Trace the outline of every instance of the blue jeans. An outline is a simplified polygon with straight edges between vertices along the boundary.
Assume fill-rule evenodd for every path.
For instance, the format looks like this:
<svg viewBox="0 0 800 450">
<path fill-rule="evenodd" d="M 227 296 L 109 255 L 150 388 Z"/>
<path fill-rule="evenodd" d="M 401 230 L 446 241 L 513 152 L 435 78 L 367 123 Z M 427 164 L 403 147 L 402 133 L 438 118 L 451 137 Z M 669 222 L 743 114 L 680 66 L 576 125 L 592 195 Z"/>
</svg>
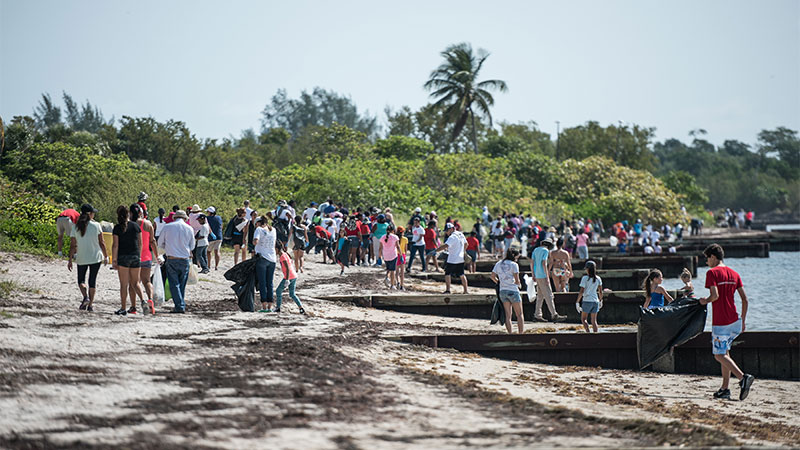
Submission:
<svg viewBox="0 0 800 450">
<path fill-rule="evenodd" d="M 201 267 L 202 270 L 208 270 L 208 257 L 207 252 L 208 246 L 199 246 L 195 248 L 195 256 L 197 261 Z"/>
<path fill-rule="evenodd" d="M 167 279 L 169 283 L 170 290 L 174 304 L 175 310 L 184 311 L 186 307 L 185 300 L 185 292 L 191 261 L 188 259 L 170 259 L 168 258 L 165 263 Z"/>
<path fill-rule="evenodd" d="M 260 255 L 255 255 L 258 259 L 256 265 L 256 272 L 260 294 L 260 298 L 262 302 L 273 303 L 273 279 L 276 266 L 276 263 L 269 261 Z"/>
<path fill-rule="evenodd" d="M 283 278 L 279 284 L 276 290 L 276 308 L 280 309 L 282 302 L 282 294 L 288 280 L 288 289 L 290 298 L 294 301 L 299 308 L 302 308 L 302 305 L 298 297 L 296 296 L 295 291 L 297 278 L 290 280 Z"/>
<path fill-rule="evenodd" d="M 411 245 L 411 251 L 408 263 L 408 268 L 411 269 L 415 256 L 418 251 L 422 264 L 422 270 L 426 272 L 427 266 L 425 255 L 425 249 L 424 245 Z"/>
</svg>

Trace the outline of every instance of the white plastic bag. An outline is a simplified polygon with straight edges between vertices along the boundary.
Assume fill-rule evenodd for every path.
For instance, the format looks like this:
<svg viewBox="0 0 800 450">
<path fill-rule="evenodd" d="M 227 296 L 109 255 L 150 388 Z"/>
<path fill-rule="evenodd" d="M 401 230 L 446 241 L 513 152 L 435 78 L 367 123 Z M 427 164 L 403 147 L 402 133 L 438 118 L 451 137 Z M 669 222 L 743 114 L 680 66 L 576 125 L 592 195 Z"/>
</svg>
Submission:
<svg viewBox="0 0 800 450">
<path fill-rule="evenodd" d="M 191 264 L 190 267 L 187 281 L 187 285 L 194 285 L 198 283 L 198 276 L 195 264 Z"/>
<path fill-rule="evenodd" d="M 523 235 L 521 239 L 521 257 L 527 257 L 527 240 L 528 240 L 527 236 Z"/>
<path fill-rule="evenodd" d="M 609 242 L 610 246 L 615 247 L 617 246 L 618 242 L 618 241 L 617 237 L 613 236 L 610 236 L 609 238 Z"/>
<path fill-rule="evenodd" d="M 156 307 L 159 307 L 163 305 L 165 299 L 165 295 L 164 284 L 161 272 L 161 266 L 156 260 L 156 264 L 153 268 L 153 278 L 152 282 L 153 288 L 153 300 Z"/>
<path fill-rule="evenodd" d="M 528 301 L 532 303 L 536 300 L 536 289 L 534 280 L 531 276 L 526 274 L 523 277 L 527 287 Z"/>
</svg>

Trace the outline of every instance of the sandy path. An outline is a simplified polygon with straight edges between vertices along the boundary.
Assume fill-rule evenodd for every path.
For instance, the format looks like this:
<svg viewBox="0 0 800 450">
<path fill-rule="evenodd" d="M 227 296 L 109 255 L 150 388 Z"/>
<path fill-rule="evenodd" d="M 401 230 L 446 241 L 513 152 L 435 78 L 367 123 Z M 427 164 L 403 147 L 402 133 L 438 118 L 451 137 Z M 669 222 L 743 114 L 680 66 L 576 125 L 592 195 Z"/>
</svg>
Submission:
<svg viewBox="0 0 800 450">
<path fill-rule="evenodd" d="M 295 305 L 285 301 L 281 315 L 237 312 L 228 282 L 221 277 L 229 262 L 188 288 L 189 315 L 114 317 L 118 304 L 116 273 L 101 268 L 95 314 L 78 312 L 79 294 L 65 263 L 0 253 L 0 282 L 13 281 L 15 290 L 0 300 L 0 448 L 74 447 L 95 448 L 118 444 L 133 448 L 401 448 L 604 446 L 774 444 L 800 444 L 798 382 L 759 380 L 747 402 L 715 402 L 708 398 L 719 382 L 716 378 L 539 365 L 497 360 L 446 350 L 403 345 L 380 337 L 408 334 L 502 331 L 481 320 L 443 318 L 375 310 L 309 298 L 322 295 L 384 292 L 379 269 L 353 268 L 346 277 L 338 277 L 338 267 L 318 263 L 314 255 L 297 288 L 310 316 L 297 315 Z M 415 289 L 436 291 L 442 287 L 408 279 Z M 531 326 L 553 328 L 549 323 Z"/>
</svg>

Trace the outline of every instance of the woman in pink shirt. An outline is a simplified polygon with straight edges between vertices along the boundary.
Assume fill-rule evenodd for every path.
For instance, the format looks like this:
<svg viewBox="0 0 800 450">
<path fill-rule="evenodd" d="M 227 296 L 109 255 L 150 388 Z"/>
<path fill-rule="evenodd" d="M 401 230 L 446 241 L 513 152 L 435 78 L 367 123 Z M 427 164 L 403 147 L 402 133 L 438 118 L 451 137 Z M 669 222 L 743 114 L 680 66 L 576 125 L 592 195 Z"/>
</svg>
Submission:
<svg viewBox="0 0 800 450">
<path fill-rule="evenodd" d="M 589 235 L 587 234 L 585 229 L 581 229 L 579 234 L 576 237 L 577 248 L 578 258 L 581 259 L 588 259 L 589 256 L 588 251 L 588 245 Z"/>
<path fill-rule="evenodd" d="M 394 227 L 390 224 L 387 229 L 387 234 L 383 236 L 379 239 L 379 253 L 382 257 L 385 264 L 386 276 L 384 282 L 390 290 L 395 289 L 397 285 L 396 282 L 396 267 L 399 253 L 400 253 L 399 237 L 394 232 Z"/>
<path fill-rule="evenodd" d="M 279 259 L 279 263 L 283 274 L 283 278 L 279 284 L 275 292 L 276 298 L 276 307 L 273 311 L 279 314 L 282 301 L 282 294 L 288 280 L 289 295 L 299 308 L 300 315 L 306 313 L 299 299 L 295 293 L 297 276 L 293 262 L 291 257 L 286 250 L 285 245 L 280 239 L 276 240 L 275 249 Z"/>
</svg>

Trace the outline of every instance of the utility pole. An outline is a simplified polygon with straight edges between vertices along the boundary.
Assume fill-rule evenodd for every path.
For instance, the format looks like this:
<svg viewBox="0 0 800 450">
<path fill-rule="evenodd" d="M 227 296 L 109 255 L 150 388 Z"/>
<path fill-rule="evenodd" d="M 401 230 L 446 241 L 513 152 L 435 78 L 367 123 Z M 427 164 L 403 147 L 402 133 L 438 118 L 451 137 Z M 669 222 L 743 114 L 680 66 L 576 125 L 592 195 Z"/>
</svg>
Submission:
<svg viewBox="0 0 800 450">
<path fill-rule="evenodd" d="M 559 158 L 559 147 L 560 127 L 560 123 L 559 121 L 555 121 L 555 122 L 557 125 L 557 139 L 555 155 L 557 162 Z"/>
</svg>

